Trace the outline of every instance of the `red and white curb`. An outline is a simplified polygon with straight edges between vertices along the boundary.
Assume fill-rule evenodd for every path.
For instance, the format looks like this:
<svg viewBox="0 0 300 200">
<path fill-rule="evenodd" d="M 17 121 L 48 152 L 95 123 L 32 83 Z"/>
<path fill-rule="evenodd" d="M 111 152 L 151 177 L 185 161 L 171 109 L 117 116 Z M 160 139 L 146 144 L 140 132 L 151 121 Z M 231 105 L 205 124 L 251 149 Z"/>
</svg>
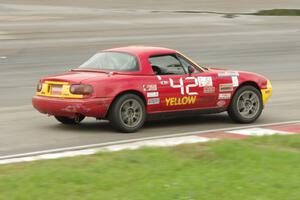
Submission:
<svg viewBox="0 0 300 200">
<path fill-rule="evenodd" d="M 241 139 L 253 136 L 261 136 L 278 134 L 281 135 L 286 135 L 300 133 L 300 121 L 295 121 L 291 122 L 275 123 L 272 124 L 256 125 L 232 128 L 228 128 L 211 130 L 194 132 L 190 132 L 170 135 L 137 139 L 127 140 L 116 142 L 104 143 L 58 149 L 20 154 L 5 156 L 0 157 L 0 165 L 7 164 L 41 160 L 56 159 L 66 157 L 70 157 L 95 154 L 101 152 L 109 152 L 125 150 L 132 150 L 144 147 L 162 147 L 193 143 L 205 142 L 222 139 Z"/>
</svg>

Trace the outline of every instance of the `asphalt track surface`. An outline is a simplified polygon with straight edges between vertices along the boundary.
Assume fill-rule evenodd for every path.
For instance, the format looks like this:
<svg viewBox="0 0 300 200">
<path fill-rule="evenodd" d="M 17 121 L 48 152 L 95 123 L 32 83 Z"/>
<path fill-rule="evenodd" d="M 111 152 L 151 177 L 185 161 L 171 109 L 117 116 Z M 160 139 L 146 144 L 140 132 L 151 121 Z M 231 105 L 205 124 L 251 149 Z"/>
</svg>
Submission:
<svg viewBox="0 0 300 200">
<path fill-rule="evenodd" d="M 91 6 L 84 6 L 78 2 L 71 7 L 64 1 L 66 5 L 56 5 L 55 1 L 51 1 L 53 5 L 37 5 L 35 1 L 31 0 L 25 5 L 16 1 L 1 1 L 0 8 L 0 156 L 52 149 L 85 145 L 147 137 L 159 136 L 180 133 L 242 126 L 232 122 L 225 113 L 223 114 L 149 122 L 138 133 L 130 134 L 116 133 L 107 122 L 88 119 L 78 126 L 70 127 L 59 124 L 53 119 L 39 113 L 32 108 L 31 101 L 38 79 L 44 75 L 60 73 L 77 66 L 98 50 L 114 47 L 130 45 L 147 45 L 162 46 L 177 49 L 204 65 L 258 72 L 268 77 L 272 82 L 274 89 L 274 93 L 263 114 L 254 125 L 297 120 L 300 118 L 300 17 L 269 17 L 245 15 L 239 15 L 232 18 L 225 18 L 224 14 L 202 13 L 178 13 L 173 11 L 184 10 L 213 11 L 226 13 L 235 12 L 252 12 L 258 9 L 259 5 L 247 9 L 230 6 L 226 7 L 221 3 L 215 3 L 215 11 L 213 4 L 203 1 L 198 5 L 208 5 L 197 7 L 197 1 L 187 5 L 180 5 L 168 7 L 164 4 L 160 6 L 149 6 L 145 9 L 139 5 L 131 6 L 126 5 L 110 6 L 108 0 L 102 7 L 93 1 L 88 1 Z M 300 8 L 300 4 L 295 1 L 285 1 L 286 5 L 263 4 L 262 8 L 285 7 Z"/>
</svg>

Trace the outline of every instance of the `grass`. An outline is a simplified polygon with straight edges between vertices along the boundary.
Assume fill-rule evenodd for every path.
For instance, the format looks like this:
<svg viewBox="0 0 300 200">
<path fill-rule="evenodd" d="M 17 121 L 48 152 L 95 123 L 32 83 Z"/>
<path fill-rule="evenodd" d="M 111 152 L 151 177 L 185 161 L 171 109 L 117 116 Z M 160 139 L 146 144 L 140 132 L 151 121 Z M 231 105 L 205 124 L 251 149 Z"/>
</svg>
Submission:
<svg viewBox="0 0 300 200">
<path fill-rule="evenodd" d="M 265 10 L 259 11 L 255 13 L 253 13 L 253 15 L 268 16 L 300 16 L 300 9 L 272 9 L 270 10 Z"/>
<path fill-rule="evenodd" d="M 295 200 L 300 200 L 300 134 L 290 136 L 270 136 L 236 141 L 226 140 L 215 142 L 179 146 L 167 148 L 148 148 L 132 151 L 125 151 L 109 153 L 100 153 L 95 155 L 61 159 L 0 166 L 0 199 L 8 200 L 13 199 L 30 200 L 34 199 L 53 200 L 69 199 L 76 200 L 89 199 L 106 200 L 142 200 L 146 199 L 163 200 L 190 200 L 194 199 L 209 200 L 280 200 L 284 199 Z"/>
</svg>

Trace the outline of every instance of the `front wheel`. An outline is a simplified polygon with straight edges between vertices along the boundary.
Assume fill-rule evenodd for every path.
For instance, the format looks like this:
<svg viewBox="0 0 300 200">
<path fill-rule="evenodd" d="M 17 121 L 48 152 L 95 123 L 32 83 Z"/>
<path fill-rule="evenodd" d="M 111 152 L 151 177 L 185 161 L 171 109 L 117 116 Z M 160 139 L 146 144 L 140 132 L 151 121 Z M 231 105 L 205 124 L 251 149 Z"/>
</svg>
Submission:
<svg viewBox="0 0 300 200">
<path fill-rule="evenodd" d="M 76 116 L 75 118 L 71 118 L 60 116 L 54 116 L 56 120 L 62 123 L 62 124 L 71 125 L 79 124 L 85 117 L 86 116 L 81 115 Z"/>
<path fill-rule="evenodd" d="M 146 117 L 146 112 L 145 105 L 142 99 L 138 96 L 134 94 L 126 94 L 117 98 L 114 103 L 113 103 L 109 113 L 109 119 L 113 127 L 118 130 L 125 133 L 129 133 L 134 132 L 141 128 L 145 121 Z"/>
<path fill-rule="evenodd" d="M 252 86 L 246 86 L 240 87 L 234 95 L 230 106 L 228 110 L 228 113 L 231 118 L 235 121 L 239 123 L 250 123 L 255 121 L 261 115 L 263 108 L 262 98 L 261 94 L 258 89 Z"/>
</svg>

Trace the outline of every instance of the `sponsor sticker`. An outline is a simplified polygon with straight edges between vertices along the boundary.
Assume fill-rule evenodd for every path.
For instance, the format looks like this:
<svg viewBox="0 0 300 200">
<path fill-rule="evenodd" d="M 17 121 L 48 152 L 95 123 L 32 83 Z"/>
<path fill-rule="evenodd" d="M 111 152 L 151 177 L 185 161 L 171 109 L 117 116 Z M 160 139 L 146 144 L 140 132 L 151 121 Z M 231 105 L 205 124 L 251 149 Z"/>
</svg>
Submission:
<svg viewBox="0 0 300 200">
<path fill-rule="evenodd" d="M 175 106 L 186 105 L 190 105 L 195 104 L 196 100 L 197 97 L 195 96 L 186 96 L 178 98 L 176 97 L 170 97 L 165 99 L 166 103 L 166 106 Z"/>
<path fill-rule="evenodd" d="M 239 73 L 238 72 L 230 71 L 223 71 L 225 72 L 219 72 L 218 75 L 220 77 L 237 76 L 239 76 Z"/>
<path fill-rule="evenodd" d="M 217 102 L 217 106 L 220 107 L 222 107 L 227 103 L 223 100 L 221 100 Z"/>
<path fill-rule="evenodd" d="M 205 86 L 207 87 L 203 87 L 203 93 L 207 94 L 211 93 L 215 93 L 215 87 L 211 86 Z"/>
<path fill-rule="evenodd" d="M 238 87 L 239 85 L 239 81 L 237 76 L 232 76 L 232 83 L 233 87 Z"/>
<path fill-rule="evenodd" d="M 149 98 L 147 104 L 149 105 L 153 105 L 161 103 L 160 102 L 160 98 L 151 98 L 150 100 Z"/>
<path fill-rule="evenodd" d="M 160 83 L 163 85 L 168 85 L 170 83 L 167 81 L 161 81 Z"/>
<path fill-rule="evenodd" d="M 157 75 L 159 76 L 157 76 L 158 80 L 162 80 L 161 76 Z"/>
<path fill-rule="evenodd" d="M 198 76 L 199 87 L 202 87 L 213 86 L 212 77 L 208 76 L 209 77 L 204 77 L 200 76 L 199 78 Z"/>
<path fill-rule="evenodd" d="M 147 85 L 143 85 L 144 92 L 145 91 L 157 91 L 157 85 L 155 84 L 145 84 Z"/>
<path fill-rule="evenodd" d="M 267 94 L 271 93 L 271 90 L 265 90 L 265 94 Z"/>
<path fill-rule="evenodd" d="M 158 97 L 159 96 L 159 92 L 147 92 L 147 97 L 149 98 L 154 97 Z"/>
<path fill-rule="evenodd" d="M 233 84 L 232 83 L 228 83 L 226 84 L 220 84 L 219 87 L 219 91 L 222 92 L 229 92 L 233 91 Z"/>
<path fill-rule="evenodd" d="M 231 97 L 231 93 L 220 93 L 219 95 L 219 99 L 222 100 L 230 99 Z"/>
</svg>

